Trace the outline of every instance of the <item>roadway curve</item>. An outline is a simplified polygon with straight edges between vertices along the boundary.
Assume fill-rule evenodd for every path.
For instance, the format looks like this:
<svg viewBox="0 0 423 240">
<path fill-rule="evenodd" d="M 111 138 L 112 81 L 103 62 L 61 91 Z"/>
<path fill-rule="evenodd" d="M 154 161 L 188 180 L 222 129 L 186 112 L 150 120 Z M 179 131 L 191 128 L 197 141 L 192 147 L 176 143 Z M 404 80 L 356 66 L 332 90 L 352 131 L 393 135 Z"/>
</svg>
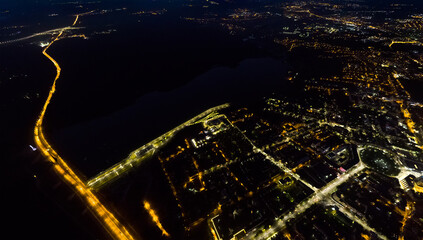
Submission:
<svg viewBox="0 0 423 240">
<path fill-rule="evenodd" d="M 55 42 L 59 40 L 65 30 L 70 28 L 63 28 L 53 41 L 46 47 L 44 49 L 42 53 L 53 63 L 56 68 L 57 73 L 47 98 L 34 128 L 34 139 L 37 147 L 45 158 L 52 163 L 55 171 L 66 183 L 73 187 L 74 191 L 84 200 L 90 210 L 111 236 L 114 239 L 118 239 L 129 240 L 133 238 L 123 225 L 117 220 L 111 212 L 107 210 L 93 193 L 58 154 L 47 141 L 43 132 L 42 124 L 47 108 L 56 89 L 56 83 L 60 76 L 61 70 L 59 65 L 47 52 L 50 46 Z M 79 16 L 77 15 L 75 20 L 72 26 L 73 26 L 78 22 Z"/>
</svg>

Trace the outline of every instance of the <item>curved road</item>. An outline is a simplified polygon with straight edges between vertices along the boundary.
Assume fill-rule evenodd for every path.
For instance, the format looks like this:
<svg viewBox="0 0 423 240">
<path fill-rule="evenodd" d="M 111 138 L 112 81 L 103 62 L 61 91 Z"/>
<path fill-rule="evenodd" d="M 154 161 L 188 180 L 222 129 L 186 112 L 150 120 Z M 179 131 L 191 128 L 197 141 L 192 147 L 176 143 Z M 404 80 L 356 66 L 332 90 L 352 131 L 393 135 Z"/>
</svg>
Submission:
<svg viewBox="0 0 423 240">
<path fill-rule="evenodd" d="M 46 47 L 44 49 L 42 53 L 53 63 L 56 68 L 57 73 L 45 103 L 34 128 L 34 139 L 37 146 L 41 153 L 48 161 L 52 163 L 57 174 L 62 177 L 64 181 L 74 188 L 75 192 L 84 200 L 90 210 L 112 237 L 114 239 L 120 239 L 129 240 L 133 238 L 123 225 L 116 219 L 112 213 L 105 208 L 98 199 L 85 184 L 49 144 L 44 135 L 42 125 L 46 110 L 56 89 L 56 83 L 60 76 L 61 70 L 59 65 L 47 52 L 50 46 L 55 42 L 59 40 L 65 30 L 70 29 L 69 27 L 62 29 L 53 41 Z M 78 22 L 79 16 L 78 14 L 75 20 L 71 27 L 72 27 Z"/>
</svg>

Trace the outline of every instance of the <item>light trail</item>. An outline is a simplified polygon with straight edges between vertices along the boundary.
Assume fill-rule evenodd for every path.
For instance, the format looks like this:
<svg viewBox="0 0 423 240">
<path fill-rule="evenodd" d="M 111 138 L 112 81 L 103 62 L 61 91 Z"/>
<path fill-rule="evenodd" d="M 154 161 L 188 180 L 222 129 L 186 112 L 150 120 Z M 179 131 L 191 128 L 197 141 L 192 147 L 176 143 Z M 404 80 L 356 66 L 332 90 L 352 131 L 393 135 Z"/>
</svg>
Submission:
<svg viewBox="0 0 423 240">
<path fill-rule="evenodd" d="M 34 139 L 37 146 L 41 153 L 47 160 L 53 164 L 54 169 L 58 175 L 62 177 L 65 182 L 71 186 L 74 190 L 85 202 L 87 204 L 88 208 L 107 231 L 114 239 L 129 240 L 134 239 L 126 229 L 105 206 L 101 204 L 97 197 L 87 188 L 85 184 L 51 146 L 46 139 L 43 132 L 42 125 L 45 114 L 52 97 L 56 90 L 56 83 L 60 76 L 61 68 L 54 58 L 49 55 L 47 51 L 52 44 L 60 39 L 65 30 L 70 28 L 63 28 L 52 42 L 46 47 L 44 49 L 42 53 L 53 63 L 56 68 L 56 75 L 48 95 L 38 119 L 37 119 L 34 131 Z M 72 26 L 76 25 L 79 16 L 77 16 Z"/>
</svg>

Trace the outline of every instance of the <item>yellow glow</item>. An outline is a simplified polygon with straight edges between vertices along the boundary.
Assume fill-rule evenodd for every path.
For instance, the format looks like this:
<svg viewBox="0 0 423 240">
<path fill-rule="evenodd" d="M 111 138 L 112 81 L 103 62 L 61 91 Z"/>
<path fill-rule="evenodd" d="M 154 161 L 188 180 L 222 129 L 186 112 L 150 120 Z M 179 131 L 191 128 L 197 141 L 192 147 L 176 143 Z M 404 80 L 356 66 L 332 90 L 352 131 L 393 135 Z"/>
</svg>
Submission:
<svg viewBox="0 0 423 240">
<path fill-rule="evenodd" d="M 411 133 L 415 134 L 415 122 L 412 120 L 411 115 L 408 109 L 404 107 L 404 105 L 402 101 L 400 101 L 400 107 L 406 121 L 406 124 Z"/>
<path fill-rule="evenodd" d="M 57 174 L 63 178 L 63 180 L 70 184 L 74 189 L 79 194 L 99 220 L 114 239 L 120 239 L 124 240 L 133 238 L 125 228 L 114 216 L 114 215 L 105 208 L 94 194 L 88 189 L 84 183 L 67 164 L 56 152 L 48 142 L 43 134 L 42 124 L 47 108 L 56 89 L 56 83 L 60 76 L 61 70 L 59 65 L 47 52 L 48 48 L 55 42 L 59 40 L 64 31 L 63 29 L 50 44 L 41 52 L 53 63 L 56 68 L 56 75 L 49 93 L 35 126 L 34 131 L 34 139 L 38 148 L 44 157 L 50 162 L 54 164 L 54 168 Z M 77 16 L 72 26 L 77 23 L 79 16 Z"/>
<path fill-rule="evenodd" d="M 218 238 L 216 233 L 214 229 L 212 228 L 214 227 L 210 227 L 210 230 L 212 234 L 213 238 L 213 240 L 219 240 L 219 238 Z"/>
<path fill-rule="evenodd" d="M 79 15 L 77 15 L 73 24 L 72 25 L 72 26 L 76 25 L 77 21 L 78 23 Z"/>
<path fill-rule="evenodd" d="M 405 206 L 405 211 L 402 211 L 403 220 L 401 222 L 400 235 L 398 239 L 401 240 L 405 239 L 404 238 L 404 230 L 408 219 L 411 218 L 414 212 L 414 202 L 408 201 L 406 207 Z"/>
<path fill-rule="evenodd" d="M 370 237 L 366 234 L 362 233 L 361 236 L 362 238 L 366 240 L 370 240 Z"/>
<path fill-rule="evenodd" d="M 159 217 L 157 216 L 155 212 L 151 207 L 150 203 L 146 201 L 143 202 L 145 208 L 151 217 L 153 221 L 156 225 L 162 232 L 162 235 L 165 235 L 166 237 L 170 237 L 169 233 L 165 230 L 159 220 Z"/>
<path fill-rule="evenodd" d="M 391 47 L 395 44 L 418 44 L 421 42 L 413 41 L 392 41 L 390 45 L 388 46 Z"/>
<path fill-rule="evenodd" d="M 423 193 L 423 187 L 420 186 L 416 184 L 414 184 L 413 190 L 418 193 Z"/>
<path fill-rule="evenodd" d="M 289 240 L 293 239 L 292 238 L 290 233 L 289 232 L 285 232 L 284 234 L 285 235 L 283 236 Z"/>
</svg>

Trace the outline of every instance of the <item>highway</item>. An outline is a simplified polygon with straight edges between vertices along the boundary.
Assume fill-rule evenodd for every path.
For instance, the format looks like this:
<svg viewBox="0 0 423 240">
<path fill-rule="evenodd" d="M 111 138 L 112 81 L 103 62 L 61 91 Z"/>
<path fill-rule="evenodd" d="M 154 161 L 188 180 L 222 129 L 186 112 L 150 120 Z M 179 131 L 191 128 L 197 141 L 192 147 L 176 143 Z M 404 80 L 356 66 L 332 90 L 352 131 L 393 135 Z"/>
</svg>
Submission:
<svg viewBox="0 0 423 240">
<path fill-rule="evenodd" d="M 56 69 L 56 75 L 46 100 L 38 118 L 34 130 L 34 140 L 38 149 L 45 158 L 52 164 L 55 171 L 69 186 L 73 187 L 74 191 L 84 200 L 87 205 L 87 207 L 110 235 L 114 239 L 130 240 L 134 238 L 131 235 L 126 229 L 104 205 L 99 200 L 85 184 L 52 147 L 45 138 L 42 125 L 47 108 L 56 90 L 56 83 L 60 76 L 61 68 L 54 58 L 49 55 L 47 51 L 52 44 L 57 41 L 60 40 L 62 35 L 66 30 L 71 29 L 69 26 L 65 28 L 62 28 L 54 40 L 46 47 L 44 49 L 42 53 L 46 57 L 53 63 Z M 78 15 L 71 27 L 77 24 L 79 17 Z"/>
<path fill-rule="evenodd" d="M 229 104 L 223 104 L 218 106 L 211 108 L 196 116 L 183 123 L 146 144 L 141 147 L 130 153 L 128 157 L 106 170 L 99 173 L 98 175 L 87 181 L 87 185 L 90 189 L 97 190 L 107 184 L 112 182 L 117 179 L 123 174 L 135 167 L 139 166 L 142 162 L 150 158 L 157 150 L 168 142 L 174 136 L 181 130 L 186 127 L 192 125 L 206 121 L 211 118 L 212 118 L 218 114 L 217 111 L 226 108 L 230 106 Z"/>
</svg>

